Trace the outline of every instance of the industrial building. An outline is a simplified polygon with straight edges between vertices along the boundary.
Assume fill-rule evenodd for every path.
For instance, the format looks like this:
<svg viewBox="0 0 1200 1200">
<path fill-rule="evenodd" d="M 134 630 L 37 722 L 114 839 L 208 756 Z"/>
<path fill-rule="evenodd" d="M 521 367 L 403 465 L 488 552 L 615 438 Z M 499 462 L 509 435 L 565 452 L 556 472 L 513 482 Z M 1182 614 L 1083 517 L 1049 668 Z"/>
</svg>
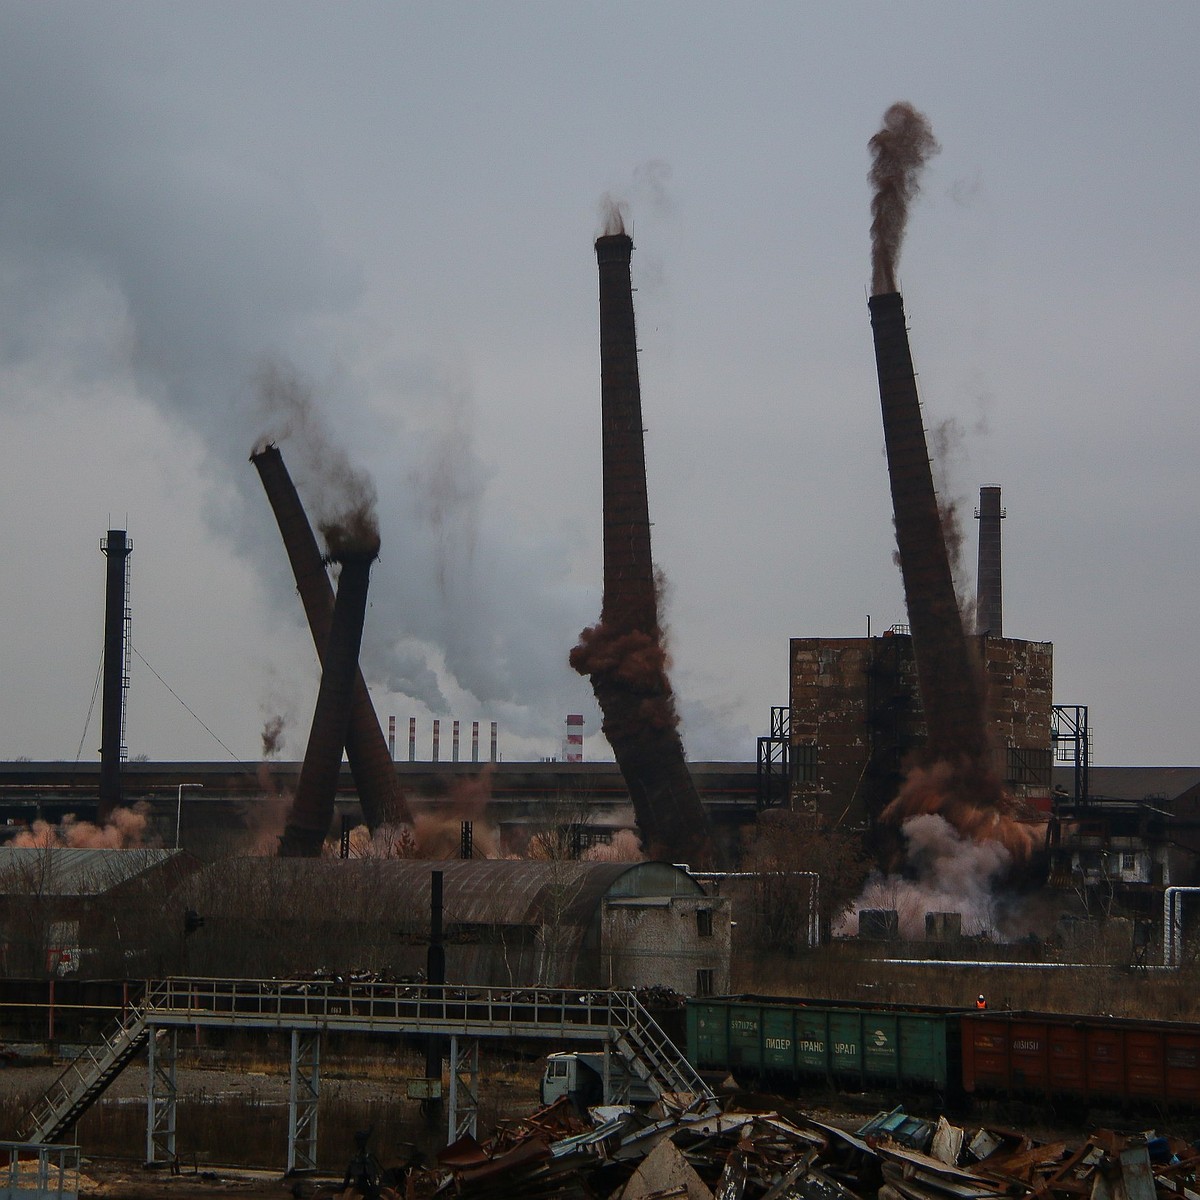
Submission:
<svg viewBox="0 0 1200 1200">
<path fill-rule="evenodd" d="M 392 978 L 423 979 L 430 939 L 432 878 L 436 870 L 443 877 L 442 928 L 447 983 L 502 986 L 630 987 L 662 985 L 686 994 L 723 992 L 729 988 L 731 927 L 728 899 L 710 896 L 686 871 L 663 863 L 582 863 L 563 861 L 360 859 L 288 859 L 262 857 L 225 860 L 193 876 L 182 891 L 188 908 L 202 915 L 205 923 L 188 940 L 188 970 L 202 974 L 268 977 L 367 971 Z"/>
<path fill-rule="evenodd" d="M 791 800 L 797 805 L 816 809 L 823 817 L 862 826 L 875 818 L 897 793 L 906 760 L 927 738 L 917 681 L 912 639 L 905 626 L 897 626 L 874 638 L 795 638 L 790 641 L 790 734 Z M 973 639 L 986 677 L 986 713 L 992 741 L 993 770 L 1012 796 L 1048 812 L 1052 788 L 1052 644 L 983 635 Z"/>
</svg>

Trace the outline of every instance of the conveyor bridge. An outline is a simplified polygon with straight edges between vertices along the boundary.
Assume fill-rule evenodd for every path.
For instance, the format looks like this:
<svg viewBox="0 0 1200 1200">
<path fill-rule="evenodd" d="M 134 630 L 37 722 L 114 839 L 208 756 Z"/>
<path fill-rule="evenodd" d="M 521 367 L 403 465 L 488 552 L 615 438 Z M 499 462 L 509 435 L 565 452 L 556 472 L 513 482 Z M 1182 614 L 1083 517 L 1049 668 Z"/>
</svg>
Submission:
<svg viewBox="0 0 1200 1200">
<path fill-rule="evenodd" d="M 635 1078 L 658 1094 L 673 1092 L 711 1098 L 710 1090 L 632 992 L 539 988 L 502 988 L 325 980 L 268 980 L 171 978 L 148 983 L 141 998 L 100 1042 L 83 1050 L 21 1123 L 23 1139 L 46 1144 L 60 1140 L 144 1046 L 147 1055 L 148 1075 L 146 1163 L 175 1161 L 176 1062 L 179 1029 L 209 1027 L 288 1031 L 291 1037 L 287 1170 L 315 1170 L 321 1036 L 331 1032 L 443 1036 L 450 1048 L 449 1140 L 475 1132 L 479 1040 L 505 1038 L 545 1040 L 560 1046 L 580 1043 L 603 1046 L 605 1102 L 622 1102 Z"/>
</svg>

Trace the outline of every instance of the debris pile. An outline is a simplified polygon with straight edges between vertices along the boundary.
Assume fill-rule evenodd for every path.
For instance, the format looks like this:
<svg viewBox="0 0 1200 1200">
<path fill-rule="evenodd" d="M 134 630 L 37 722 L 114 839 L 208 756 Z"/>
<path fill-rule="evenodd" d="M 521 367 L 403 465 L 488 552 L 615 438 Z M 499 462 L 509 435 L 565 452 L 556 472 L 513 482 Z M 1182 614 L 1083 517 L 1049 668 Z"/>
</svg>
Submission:
<svg viewBox="0 0 1200 1200">
<path fill-rule="evenodd" d="M 1129 1135 L 1101 1129 L 1073 1149 L 1065 1141 L 1042 1144 L 1019 1132 L 991 1127 L 972 1130 L 908 1115 L 902 1108 L 881 1114 L 852 1133 L 792 1111 L 721 1111 L 711 1102 L 688 1103 L 688 1097 L 668 1097 L 647 1114 L 618 1106 L 592 1108 L 589 1123 L 579 1119 L 566 1098 L 503 1130 L 482 1144 L 467 1136 L 444 1149 L 435 1168 L 414 1170 L 396 1187 L 397 1197 L 457 1196 L 488 1200 L 517 1196 L 553 1200 L 875 1200 L 1199 1200 L 1200 1153 L 1193 1144 L 1148 1133 Z"/>
</svg>

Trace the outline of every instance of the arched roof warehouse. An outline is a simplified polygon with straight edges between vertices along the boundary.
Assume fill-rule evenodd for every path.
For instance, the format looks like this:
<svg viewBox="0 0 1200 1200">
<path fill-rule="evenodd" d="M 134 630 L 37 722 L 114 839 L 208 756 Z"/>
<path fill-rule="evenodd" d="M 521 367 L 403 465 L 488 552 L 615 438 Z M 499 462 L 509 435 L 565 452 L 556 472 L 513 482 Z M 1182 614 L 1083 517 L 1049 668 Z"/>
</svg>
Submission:
<svg viewBox="0 0 1200 1200">
<path fill-rule="evenodd" d="M 675 898 L 703 902 L 703 888 L 683 870 L 666 863 L 594 863 L 565 861 L 247 858 L 223 861 L 197 874 L 186 886 L 187 901 L 206 921 L 188 945 L 192 969 L 214 974 L 289 974 L 306 971 L 370 971 L 413 977 L 423 969 L 430 922 L 431 877 L 434 870 L 443 874 L 443 922 L 449 983 L 591 985 L 601 983 L 600 953 L 605 902 L 613 900 L 668 904 Z"/>
</svg>

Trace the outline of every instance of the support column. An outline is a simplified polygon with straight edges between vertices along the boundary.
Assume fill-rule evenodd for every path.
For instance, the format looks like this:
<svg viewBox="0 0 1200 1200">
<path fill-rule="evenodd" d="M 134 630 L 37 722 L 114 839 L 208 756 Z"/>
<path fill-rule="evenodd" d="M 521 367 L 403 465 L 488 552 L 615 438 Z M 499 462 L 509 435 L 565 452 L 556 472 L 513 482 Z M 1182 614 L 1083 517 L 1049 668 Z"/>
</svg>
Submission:
<svg viewBox="0 0 1200 1200">
<path fill-rule="evenodd" d="M 174 1028 L 160 1030 L 150 1026 L 147 1049 L 148 1091 L 147 1106 L 146 1164 L 173 1163 L 176 1159 L 176 1064 L 178 1045 L 178 1031 Z"/>
<path fill-rule="evenodd" d="M 320 1033 L 293 1029 L 291 1035 L 287 1173 L 316 1171 L 319 1083 Z"/>
<path fill-rule="evenodd" d="M 479 1044 L 477 1039 L 462 1038 L 453 1034 L 450 1040 L 450 1088 L 448 1130 L 448 1137 L 450 1145 L 468 1134 L 473 1137 L 477 1136 L 479 1058 Z"/>
</svg>

